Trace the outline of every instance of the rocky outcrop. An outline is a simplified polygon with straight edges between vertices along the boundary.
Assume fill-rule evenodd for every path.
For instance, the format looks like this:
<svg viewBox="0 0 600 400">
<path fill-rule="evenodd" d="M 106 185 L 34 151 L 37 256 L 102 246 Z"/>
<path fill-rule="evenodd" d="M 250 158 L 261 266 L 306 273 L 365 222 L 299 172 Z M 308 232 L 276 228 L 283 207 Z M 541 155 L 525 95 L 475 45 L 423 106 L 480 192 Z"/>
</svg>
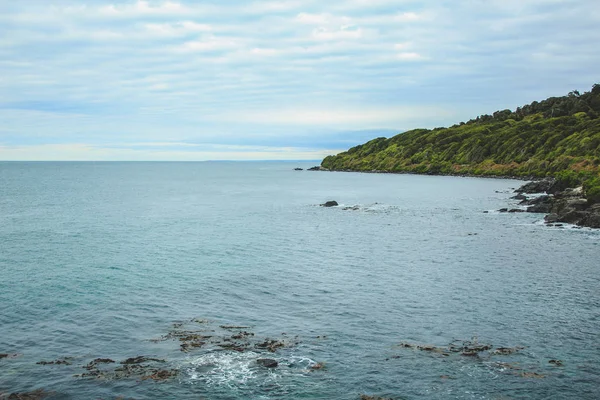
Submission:
<svg viewBox="0 0 600 400">
<path fill-rule="evenodd" d="M 333 201 L 328 201 L 320 205 L 320 206 L 325 207 L 332 207 L 340 205 L 336 202 L 338 201 L 331 200 Z"/>
<path fill-rule="evenodd" d="M 522 200 L 518 205 L 527 206 L 526 212 L 545 213 L 545 222 L 549 224 L 566 223 L 584 227 L 596 228 L 600 228 L 600 204 L 594 204 L 585 197 L 585 192 L 582 187 L 572 188 L 568 188 L 551 178 L 549 178 L 535 182 L 530 182 L 515 190 L 519 194 L 512 199 Z M 523 194 L 546 193 L 546 194 L 530 198 Z M 500 212 L 506 212 L 508 209 L 501 209 Z"/>
<path fill-rule="evenodd" d="M 537 181 L 530 182 L 526 184 L 515 190 L 516 193 L 523 194 L 546 193 L 556 184 L 556 180 L 553 178 L 545 178 L 545 179 Z"/>
</svg>

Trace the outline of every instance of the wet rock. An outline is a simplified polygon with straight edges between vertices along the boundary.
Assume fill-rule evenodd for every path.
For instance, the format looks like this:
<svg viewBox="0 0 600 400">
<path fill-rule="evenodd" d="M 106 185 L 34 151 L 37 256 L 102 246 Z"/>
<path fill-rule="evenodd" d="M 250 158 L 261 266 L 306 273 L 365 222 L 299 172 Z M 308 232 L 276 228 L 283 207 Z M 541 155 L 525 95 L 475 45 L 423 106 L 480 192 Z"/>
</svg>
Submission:
<svg viewBox="0 0 600 400">
<path fill-rule="evenodd" d="M 29 392 L 13 393 L 8 395 L 7 400 L 40 400 L 50 396 L 54 394 L 53 392 L 48 392 L 42 389 L 39 389 Z M 0 397 L 0 398 L 4 399 L 4 397 Z"/>
<path fill-rule="evenodd" d="M 306 169 L 309 171 L 318 171 L 325 170 L 327 169 L 320 167 L 322 166 L 316 166 Z"/>
<path fill-rule="evenodd" d="M 303 168 L 295 167 L 297 168 L 294 168 L 295 171 L 303 171 Z"/>
<path fill-rule="evenodd" d="M 12 354 L 8 353 L 0 353 L 0 359 L 13 359 L 21 356 L 21 354 L 15 353 Z"/>
<path fill-rule="evenodd" d="M 243 352 L 247 350 L 247 348 L 248 344 L 230 343 L 222 343 L 217 346 L 227 350 L 232 350 L 238 352 Z"/>
<path fill-rule="evenodd" d="M 509 212 L 507 213 L 521 213 L 526 211 L 522 209 L 511 209 L 507 211 Z"/>
<path fill-rule="evenodd" d="M 527 200 L 527 197 L 523 194 L 521 193 L 516 195 L 512 197 L 511 198 L 511 199 L 516 200 Z"/>
<path fill-rule="evenodd" d="M 325 369 L 325 363 L 317 362 L 309 367 L 309 369 L 313 371 Z"/>
<path fill-rule="evenodd" d="M 545 375 L 536 373 L 537 372 L 521 372 L 519 375 L 524 378 L 531 378 L 540 379 L 545 378 Z"/>
<path fill-rule="evenodd" d="M 233 330 L 248 329 L 251 327 L 247 326 L 242 326 L 224 325 L 220 325 L 221 330 L 222 329 L 229 330 Z"/>
<path fill-rule="evenodd" d="M 558 214 L 554 213 L 549 213 L 551 214 L 546 215 L 544 219 L 546 223 L 551 224 L 557 222 L 558 222 L 559 217 Z"/>
<path fill-rule="evenodd" d="M 320 205 L 320 206 L 325 207 L 332 207 L 340 205 L 336 202 L 338 201 L 326 201 L 326 202 Z"/>
<path fill-rule="evenodd" d="M 164 381 L 174 377 L 178 375 L 179 371 L 177 370 L 158 370 L 149 375 L 142 376 L 141 379 L 142 381 L 150 379 L 156 381 Z"/>
<path fill-rule="evenodd" d="M 516 347 L 509 348 L 505 347 L 499 347 L 495 349 L 492 353 L 492 354 L 497 355 L 509 355 L 517 352 L 523 349 L 523 347 L 518 346 Z"/>
<path fill-rule="evenodd" d="M 365 394 L 361 394 L 360 396 L 360 400 L 394 400 L 391 398 L 383 397 L 367 395 Z"/>
<path fill-rule="evenodd" d="M 280 348 L 285 347 L 285 343 L 281 341 L 266 339 L 264 342 L 255 344 L 256 349 L 257 348 L 266 349 L 271 352 L 275 352 L 276 350 Z"/>
<path fill-rule="evenodd" d="M 350 207 L 345 207 L 341 209 L 343 210 L 356 211 L 360 210 L 360 207 L 358 206 L 348 206 Z"/>
<path fill-rule="evenodd" d="M 121 361 L 121 364 L 139 364 L 150 361 L 159 362 L 163 363 L 167 361 L 160 359 L 149 358 L 144 356 L 138 356 L 136 357 L 129 358 L 123 361 Z"/>
<path fill-rule="evenodd" d="M 52 361 L 43 361 L 43 360 L 36 363 L 36 364 L 41 365 L 71 365 L 71 363 L 72 357 L 66 357 Z"/>
<path fill-rule="evenodd" d="M 530 199 L 526 198 L 519 203 L 521 205 L 536 205 L 538 204 L 551 202 L 553 198 L 551 196 L 545 195 L 540 195 L 542 196 L 535 197 Z"/>
<path fill-rule="evenodd" d="M 508 208 L 502 208 L 497 211 L 503 213 L 508 212 Z"/>
<path fill-rule="evenodd" d="M 528 207 L 526 210 L 527 212 L 532 213 L 548 213 L 550 212 L 552 208 L 552 204 L 545 203 L 541 203 Z"/>
<path fill-rule="evenodd" d="M 267 368 L 274 368 L 278 366 L 278 362 L 276 360 L 270 359 L 258 359 L 257 362 L 257 364 Z"/>
<path fill-rule="evenodd" d="M 254 336 L 254 333 L 246 332 L 247 331 L 243 331 L 239 333 L 230 337 L 233 339 L 242 339 L 247 338 L 251 336 Z"/>
<path fill-rule="evenodd" d="M 559 213 L 559 217 L 558 222 L 560 222 L 574 224 L 578 225 L 589 217 L 589 213 L 588 213 L 584 211 L 577 211 L 573 210 L 561 215 Z"/>
<path fill-rule="evenodd" d="M 549 363 L 554 365 L 557 366 L 563 366 L 563 362 L 561 360 L 551 359 L 553 360 L 549 360 Z"/>
</svg>

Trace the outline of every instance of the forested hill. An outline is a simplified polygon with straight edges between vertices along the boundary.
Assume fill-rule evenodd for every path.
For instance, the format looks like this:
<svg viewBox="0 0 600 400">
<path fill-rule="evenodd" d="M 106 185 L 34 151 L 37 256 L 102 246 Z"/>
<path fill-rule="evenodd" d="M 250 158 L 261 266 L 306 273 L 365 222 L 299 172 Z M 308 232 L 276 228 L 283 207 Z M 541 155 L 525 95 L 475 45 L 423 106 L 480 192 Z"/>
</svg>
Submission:
<svg viewBox="0 0 600 400">
<path fill-rule="evenodd" d="M 434 174 L 462 174 L 524 177 L 554 176 L 570 184 L 584 183 L 590 195 L 598 195 L 600 201 L 600 84 L 595 84 L 589 92 L 581 93 L 574 91 L 563 97 L 553 97 L 518 108 L 514 111 L 503 110 L 446 128 L 410 130 L 390 138 L 378 138 L 334 156 L 327 156 L 320 166 L 332 170 L 406 172 Z"/>
</svg>

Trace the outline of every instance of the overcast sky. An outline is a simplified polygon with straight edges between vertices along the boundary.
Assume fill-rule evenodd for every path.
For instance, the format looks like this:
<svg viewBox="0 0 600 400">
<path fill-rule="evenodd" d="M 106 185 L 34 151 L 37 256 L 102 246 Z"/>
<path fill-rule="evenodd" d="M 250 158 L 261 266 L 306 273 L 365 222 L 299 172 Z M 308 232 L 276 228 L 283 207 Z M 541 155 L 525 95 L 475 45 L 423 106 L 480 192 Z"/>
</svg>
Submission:
<svg viewBox="0 0 600 400">
<path fill-rule="evenodd" d="M 0 160 L 143 160 L 318 159 L 378 136 L 388 136 L 413 128 L 446 126 L 500 109 L 511 108 L 574 90 L 586 91 L 600 81 L 600 2 L 596 0 L 458 0 L 454 1 L 366 0 L 213 1 L 165 0 L 94 1 L 0 0 Z"/>
</svg>

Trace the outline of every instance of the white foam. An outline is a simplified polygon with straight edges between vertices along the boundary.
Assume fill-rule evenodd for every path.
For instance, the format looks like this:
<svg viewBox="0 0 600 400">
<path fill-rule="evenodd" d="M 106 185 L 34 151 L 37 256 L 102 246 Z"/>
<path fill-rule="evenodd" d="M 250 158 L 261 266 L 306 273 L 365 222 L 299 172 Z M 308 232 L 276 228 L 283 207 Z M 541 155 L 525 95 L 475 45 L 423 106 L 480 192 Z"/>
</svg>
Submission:
<svg viewBox="0 0 600 400">
<path fill-rule="evenodd" d="M 298 356 L 280 357 L 265 356 L 265 354 L 250 351 L 246 352 L 217 351 L 204 354 L 190 360 L 188 365 L 181 368 L 187 375 L 190 383 L 202 383 L 209 386 L 225 386 L 232 389 L 240 388 L 249 384 L 275 384 L 285 376 L 306 376 L 311 372 L 310 367 L 318 364 L 313 360 L 307 357 Z M 276 360 L 280 365 L 276 368 L 271 369 L 262 367 L 255 360 L 268 357 Z"/>
</svg>

